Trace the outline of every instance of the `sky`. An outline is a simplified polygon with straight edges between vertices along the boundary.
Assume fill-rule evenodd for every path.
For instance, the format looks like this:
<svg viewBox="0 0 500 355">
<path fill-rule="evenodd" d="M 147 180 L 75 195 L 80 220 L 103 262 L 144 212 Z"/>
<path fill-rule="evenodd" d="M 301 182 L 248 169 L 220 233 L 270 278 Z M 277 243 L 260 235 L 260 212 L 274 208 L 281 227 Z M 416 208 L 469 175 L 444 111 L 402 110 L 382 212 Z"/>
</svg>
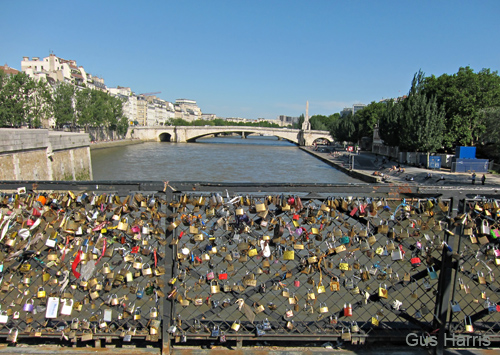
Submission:
<svg viewBox="0 0 500 355">
<path fill-rule="evenodd" d="M 21 1 L 3 0 L 1 8 L 2 16 L 0 23 L 0 63 L 20 70 L 23 56 L 44 58 L 52 52 L 58 57 L 76 60 L 88 73 L 102 77 L 108 87 L 126 86 L 136 93 L 162 92 L 157 97 L 173 102 L 180 98 L 196 100 L 203 113 L 213 113 L 220 117 L 231 117 L 276 119 L 278 115 L 297 116 L 304 113 L 309 100 L 309 115 L 330 115 L 356 103 L 368 104 L 373 101 L 401 96 L 408 92 L 413 75 L 420 69 L 427 75 L 455 74 L 460 67 L 470 66 L 475 72 L 487 67 L 493 71 L 500 70 L 500 0 L 466 1 L 457 0 L 381 1 L 286 0 L 136 1 L 121 0 Z"/>
</svg>

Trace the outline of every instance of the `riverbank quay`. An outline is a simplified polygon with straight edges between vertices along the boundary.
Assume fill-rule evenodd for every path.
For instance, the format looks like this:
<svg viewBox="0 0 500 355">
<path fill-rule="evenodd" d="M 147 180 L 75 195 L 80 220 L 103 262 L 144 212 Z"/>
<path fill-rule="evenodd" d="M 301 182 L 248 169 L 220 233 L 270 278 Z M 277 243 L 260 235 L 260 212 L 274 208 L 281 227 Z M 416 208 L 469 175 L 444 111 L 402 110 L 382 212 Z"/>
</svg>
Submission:
<svg viewBox="0 0 500 355">
<path fill-rule="evenodd" d="M 121 140 L 108 141 L 98 142 L 92 142 L 90 145 L 90 151 L 95 150 L 111 148 L 119 147 L 124 146 L 140 144 L 144 143 L 144 141 L 139 139 L 125 139 Z"/>
<path fill-rule="evenodd" d="M 399 168 L 397 162 L 389 161 L 383 164 L 382 159 L 384 158 L 370 152 L 362 152 L 358 154 L 344 152 L 340 152 L 336 155 L 330 153 L 326 153 L 314 151 L 312 147 L 301 147 L 301 149 L 315 156 L 330 165 L 344 172 L 365 182 L 412 185 L 453 186 L 466 186 L 468 185 L 476 187 L 483 186 L 481 182 L 481 175 L 477 175 L 475 184 L 472 184 L 472 173 L 453 173 L 448 169 L 429 169 L 400 164 Z M 500 186 L 500 175 L 488 173 L 486 173 L 484 187 L 491 187 Z M 354 158 L 354 169 L 350 168 Z"/>
</svg>

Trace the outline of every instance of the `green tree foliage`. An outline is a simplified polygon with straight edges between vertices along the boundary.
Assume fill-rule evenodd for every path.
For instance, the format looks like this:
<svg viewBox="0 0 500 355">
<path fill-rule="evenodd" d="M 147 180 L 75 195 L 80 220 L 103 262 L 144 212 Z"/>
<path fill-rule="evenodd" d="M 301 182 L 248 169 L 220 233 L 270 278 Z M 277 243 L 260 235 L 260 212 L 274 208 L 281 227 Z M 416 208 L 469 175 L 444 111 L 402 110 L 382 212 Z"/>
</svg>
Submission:
<svg viewBox="0 0 500 355">
<path fill-rule="evenodd" d="M 411 151 L 434 152 L 442 147 L 443 139 L 443 134 L 445 127 L 445 117 L 444 110 L 440 108 L 435 97 L 428 98 L 422 91 L 423 87 L 424 76 L 423 72 L 419 71 L 414 76 L 408 96 L 398 103 L 392 103 L 388 108 L 387 113 L 381 120 L 380 132 L 382 138 L 386 144 L 398 146 L 403 151 Z"/>
<path fill-rule="evenodd" d="M 459 145 L 476 145 L 488 128 L 485 123 L 484 117 L 484 113 L 487 109 L 500 106 L 500 78 L 497 71 L 492 72 L 488 69 L 483 69 L 476 74 L 469 66 L 459 68 L 458 72 L 452 75 L 444 74 L 439 77 L 432 76 L 424 79 L 423 86 L 423 91 L 429 99 L 435 95 L 438 105 L 444 106 L 446 118 L 446 128 L 443 145 L 449 149 Z"/>
<path fill-rule="evenodd" d="M 61 128 L 66 125 L 75 126 L 76 124 L 76 119 L 74 110 L 73 105 L 73 98 L 75 90 L 74 86 L 69 84 L 63 83 L 59 83 L 54 87 L 53 98 L 53 107 L 54 117 L 56 121 L 56 127 Z"/>
</svg>

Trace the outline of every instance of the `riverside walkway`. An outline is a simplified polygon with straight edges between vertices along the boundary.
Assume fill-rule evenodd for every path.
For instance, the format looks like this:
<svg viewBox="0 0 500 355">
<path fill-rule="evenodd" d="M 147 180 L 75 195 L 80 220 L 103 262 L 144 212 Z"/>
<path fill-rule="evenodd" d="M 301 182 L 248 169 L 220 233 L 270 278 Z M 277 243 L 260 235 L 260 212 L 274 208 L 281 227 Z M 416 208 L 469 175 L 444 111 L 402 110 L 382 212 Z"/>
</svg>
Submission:
<svg viewBox="0 0 500 355">
<path fill-rule="evenodd" d="M 383 157 L 369 152 L 361 152 L 360 154 L 352 154 L 345 152 L 340 152 L 335 156 L 329 153 L 325 152 L 314 151 L 312 147 L 303 148 L 303 149 L 342 171 L 349 173 L 352 155 L 354 155 L 354 167 L 353 171 L 357 174 L 362 174 L 361 179 L 365 180 L 363 176 L 371 180 L 375 179 L 381 183 L 409 184 L 420 185 L 447 186 L 461 186 L 472 185 L 472 172 L 468 173 L 453 173 L 448 169 L 427 169 L 404 164 L 400 164 L 401 170 L 391 168 L 399 166 L 397 162 L 391 160 L 383 164 L 382 161 Z M 485 173 L 486 179 L 484 186 L 490 187 L 495 186 L 500 186 L 500 174 Z M 482 174 L 476 173 L 476 177 L 475 186 L 480 187 Z M 431 177 L 427 176 L 431 173 Z"/>
</svg>

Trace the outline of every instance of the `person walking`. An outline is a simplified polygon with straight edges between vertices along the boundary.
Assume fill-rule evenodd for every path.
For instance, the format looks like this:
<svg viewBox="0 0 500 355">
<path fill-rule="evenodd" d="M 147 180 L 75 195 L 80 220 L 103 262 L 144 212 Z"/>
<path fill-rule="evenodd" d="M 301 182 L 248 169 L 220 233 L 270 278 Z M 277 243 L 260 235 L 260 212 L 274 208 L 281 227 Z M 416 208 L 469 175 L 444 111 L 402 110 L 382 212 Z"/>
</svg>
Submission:
<svg viewBox="0 0 500 355">
<path fill-rule="evenodd" d="M 485 185 L 485 181 L 486 179 L 485 174 L 483 174 L 481 179 L 482 185 Z"/>
<path fill-rule="evenodd" d="M 472 185 L 476 184 L 475 183 L 476 175 L 474 172 L 472 175 Z"/>
</svg>

